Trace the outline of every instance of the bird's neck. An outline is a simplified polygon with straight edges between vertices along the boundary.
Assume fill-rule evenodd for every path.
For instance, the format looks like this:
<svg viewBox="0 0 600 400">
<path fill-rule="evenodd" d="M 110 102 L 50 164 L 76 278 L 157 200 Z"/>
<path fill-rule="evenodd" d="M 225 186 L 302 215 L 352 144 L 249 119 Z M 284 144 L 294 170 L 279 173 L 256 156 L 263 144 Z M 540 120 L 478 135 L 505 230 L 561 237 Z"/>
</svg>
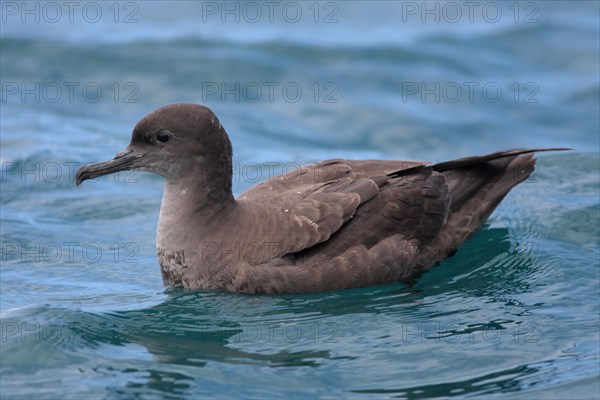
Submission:
<svg viewBox="0 0 600 400">
<path fill-rule="evenodd" d="M 196 234 L 209 233 L 212 226 L 229 217 L 237 207 L 231 188 L 231 175 L 227 170 L 205 169 L 201 171 L 193 171 L 187 176 L 174 181 L 165 182 L 157 235 L 157 245 L 172 247 L 171 245 L 184 243 L 193 238 L 182 236 L 192 231 Z"/>
</svg>

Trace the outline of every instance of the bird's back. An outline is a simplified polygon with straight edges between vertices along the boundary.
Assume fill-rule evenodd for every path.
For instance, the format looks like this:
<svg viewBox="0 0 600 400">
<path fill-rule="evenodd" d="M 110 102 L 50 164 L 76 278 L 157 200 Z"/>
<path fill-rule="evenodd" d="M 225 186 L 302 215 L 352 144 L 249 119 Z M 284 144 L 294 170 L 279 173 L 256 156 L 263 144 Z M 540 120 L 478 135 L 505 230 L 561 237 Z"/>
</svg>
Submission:
<svg viewBox="0 0 600 400">
<path fill-rule="evenodd" d="M 339 194 L 340 199 L 354 195 L 360 199 L 357 204 L 350 205 L 329 228 L 330 232 L 312 241 L 312 245 L 277 255 L 277 263 L 264 263 L 247 267 L 240 282 L 244 281 L 241 291 L 267 293 L 316 291 L 367 286 L 375 284 L 406 280 L 436 264 L 451 254 L 478 231 L 499 203 L 513 187 L 525 180 L 533 172 L 535 161 L 531 153 L 536 150 L 514 150 L 429 165 L 421 162 L 332 160 L 305 167 L 295 180 L 278 178 L 254 187 L 240 196 L 252 201 L 286 205 L 288 211 L 303 198 L 318 197 L 324 191 L 330 196 Z M 306 217 L 314 226 L 302 226 L 302 213 L 308 211 L 301 208 L 294 211 L 299 218 L 298 231 L 318 228 L 321 222 L 327 223 L 327 217 L 320 214 L 320 222 Z"/>
</svg>

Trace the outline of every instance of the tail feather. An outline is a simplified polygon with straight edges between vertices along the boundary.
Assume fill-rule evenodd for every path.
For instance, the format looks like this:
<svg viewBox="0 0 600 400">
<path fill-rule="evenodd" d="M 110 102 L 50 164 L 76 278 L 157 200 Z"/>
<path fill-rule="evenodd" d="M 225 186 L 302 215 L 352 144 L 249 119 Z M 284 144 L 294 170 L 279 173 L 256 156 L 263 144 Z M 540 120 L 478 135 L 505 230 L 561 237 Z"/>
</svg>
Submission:
<svg viewBox="0 0 600 400">
<path fill-rule="evenodd" d="M 452 199 L 450 207 L 452 212 L 456 212 L 469 200 L 475 197 L 482 202 L 505 196 L 513 187 L 522 182 L 534 171 L 535 158 L 530 154 L 519 154 L 521 155 L 510 156 L 483 162 L 469 166 L 462 166 L 450 169 L 445 169 L 442 173 L 446 179 Z"/>
<path fill-rule="evenodd" d="M 570 150 L 566 148 L 533 148 L 531 149 L 517 149 L 502 151 L 481 156 L 470 157 L 438 163 L 431 166 L 434 171 L 441 172 L 447 181 L 452 198 L 451 211 L 455 212 L 463 206 L 466 201 L 474 197 L 478 200 L 491 202 L 495 199 L 502 199 L 513 187 L 522 182 L 533 172 L 535 161 L 531 153 L 545 151 Z"/>
<path fill-rule="evenodd" d="M 530 153 L 548 151 L 554 151 L 573 150 L 570 148 L 531 148 L 529 149 L 515 149 L 487 154 L 487 155 L 469 157 L 438 163 L 431 166 L 434 171 L 442 172 L 448 170 L 462 167 L 466 167 L 475 165 L 490 161 L 492 161 L 507 157 Z"/>
<path fill-rule="evenodd" d="M 532 153 L 537 151 L 568 150 L 564 148 L 542 149 L 513 150 L 495 153 L 478 157 L 472 157 L 435 164 L 430 168 L 443 174 L 446 179 L 452 200 L 450 205 L 451 213 L 445 226 L 440 233 L 437 245 L 450 250 L 456 249 L 477 232 L 502 200 L 512 188 L 527 179 L 534 170 L 536 160 Z"/>
</svg>

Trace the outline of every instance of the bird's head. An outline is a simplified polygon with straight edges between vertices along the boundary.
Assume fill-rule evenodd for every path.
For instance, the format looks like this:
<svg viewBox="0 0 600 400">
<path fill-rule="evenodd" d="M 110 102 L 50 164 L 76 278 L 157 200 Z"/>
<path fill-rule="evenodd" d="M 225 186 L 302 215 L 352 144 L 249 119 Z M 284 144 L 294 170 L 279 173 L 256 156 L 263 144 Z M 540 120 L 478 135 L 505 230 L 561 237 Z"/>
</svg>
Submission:
<svg viewBox="0 0 600 400">
<path fill-rule="evenodd" d="M 174 182 L 189 175 L 201 171 L 209 171 L 213 174 L 220 172 L 224 175 L 230 174 L 232 151 L 230 141 L 216 116 L 209 108 L 195 104 L 179 103 L 162 107 L 149 114 L 137 123 L 133 131 L 130 144 L 111 160 L 85 165 L 77 171 L 75 183 L 79 186 L 83 181 L 105 175 L 127 170 L 140 170 L 154 173 L 164 177 L 169 182 Z"/>
</svg>

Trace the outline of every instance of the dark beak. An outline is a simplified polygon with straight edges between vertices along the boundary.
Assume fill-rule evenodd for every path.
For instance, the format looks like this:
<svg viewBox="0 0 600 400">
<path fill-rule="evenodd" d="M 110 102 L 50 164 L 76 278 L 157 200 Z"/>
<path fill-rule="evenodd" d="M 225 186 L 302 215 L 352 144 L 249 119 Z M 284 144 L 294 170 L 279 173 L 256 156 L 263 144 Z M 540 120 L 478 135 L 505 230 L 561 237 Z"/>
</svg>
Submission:
<svg viewBox="0 0 600 400">
<path fill-rule="evenodd" d="M 91 164 L 86 164 L 77 171 L 75 178 L 76 185 L 79 186 L 83 181 L 105 175 L 115 173 L 121 171 L 135 169 L 137 160 L 141 159 L 144 156 L 136 154 L 129 147 L 119 153 L 112 159 L 107 161 Z"/>
</svg>

